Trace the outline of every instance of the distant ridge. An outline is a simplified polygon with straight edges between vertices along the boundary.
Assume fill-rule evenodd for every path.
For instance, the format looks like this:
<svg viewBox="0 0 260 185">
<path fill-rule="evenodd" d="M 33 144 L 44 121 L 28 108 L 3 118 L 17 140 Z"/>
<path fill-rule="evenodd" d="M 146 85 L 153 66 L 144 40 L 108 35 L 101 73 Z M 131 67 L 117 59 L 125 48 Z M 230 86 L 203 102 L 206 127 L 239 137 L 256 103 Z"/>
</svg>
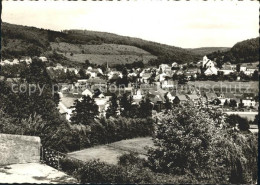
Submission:
<svg viewBox="0 0 260 185">
<path fill-rule="evenodd" d="M 150 55 L 158 57 L 162 63 L 170 63 L 175 62 L 180 63 L 193 62 L 199 60 L 199 56 L 185 49 L 179 47 L 171 46 L 154 42 L 142 40 L 142 39 L 116 35 L 116 34 L 101 32 L 82 30 L 65 30 L 61 32 L 49 30 L 26 26 L 16 25 L 2 22 L 2 37 L 1 41 L 2 45 L 2 57 L 7 58 L 18 57 L 24 55 L 38 55 L 46 53 L 53 52 L 51 45 L 52 42 L 61 43 L 67 43 L 77 45 L 92 45 L 111 44 L 131 46 L 139 48 L 151 54 Z"/>
<path fill-rule="evenodd" d="M 188 48 L 188 50 L 189 50 L 193 53 L 199 55 L 204 56 L 214 52 L 221 51 L 226 51 L 230 50 L 230 47 L 203 47 L 199 48 Z"/>
</svg>

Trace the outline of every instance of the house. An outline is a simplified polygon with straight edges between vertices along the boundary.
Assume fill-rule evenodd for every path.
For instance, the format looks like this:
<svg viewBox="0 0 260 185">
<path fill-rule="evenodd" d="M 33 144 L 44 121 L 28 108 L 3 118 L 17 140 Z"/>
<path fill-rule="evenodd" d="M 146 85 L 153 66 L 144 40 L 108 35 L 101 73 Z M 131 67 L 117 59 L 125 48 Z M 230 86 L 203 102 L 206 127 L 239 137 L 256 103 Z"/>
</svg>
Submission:
<svg viewBox="0 0 260 185">
<path fill-rule="evenodd" d="M 141 89 L 137 89 L 139 90 L 136 90 L 133 96 L 133 100 L 136 104 L 140 104 L 139 103 L 142 99 L 143 97 Z"/>
<path fill-rule="evenodd" d="M 74 109 L 73 107 L 74 103 L 77 99 L 78 98 L 68 97 L 62 97 L 61 96 L 60 101 L 58 105 L 59 112 L 64 115 L 65 115 L 66 119 L 70 122 L 70 120 L 72 113 Z"/>
<path fill-rule="evenodd" d="M 188 100 L 186 96 L 184 95 L 178 95 L 174 98 L 173 102 L 176 104 L 181 104 L 187 101 Z"/>
<path fill-rule="evenodd" d="M 67 70 L 65 71 L 74 72 L 76 74 L 78 74 L 79 70 L 75 68 L 67 68 Z"/>
<path fill-rule="evenodd" d="M 3 62 L 1 59 L 1 65 L 13 65 L 13 62 L 12 64 L 11 59 L 5 59 Z"/>
<path fill-rule="evenodd" d="M 64 67 L 59 63 L 58 62 L 54 68 L 53 66 L 53 70 L 63 70 L 65 73 L 66 68 Z"/>
<path fill-rule="evenodd" d="M 160 82 L 165 80 L 165 79 L 167 75 L 165 73 L 161 73 L 159 76 L 159 80 Z"/>
<path fill-rule="evenodd" d="M 146 73 L 142 74 L 141 78 L 142 76 L 141 81 L 144 83 L 149 83 L 149 80 L 151 76 L 151 73 Z"/>
<path fill-rule="evenodd" d="M 86 89 L 80 94 L 87 96 L 93 97 L 93 93 L 88 89 Z"/>
<path fill-rule="evenodd" d="M 247 68 L 247 64 L 244 64 L 244 63 L 240 65 L 240 70 L 241 72 L 245 72 Z"/>
<path fill-rule="evenodd" d="M 208 59 L 207 56 L 205 56 L 203 57 L 202 66 L 204 68 L 211 68 L 215 66 L 214 62 Z"/>
<path fill-rule="evenodd" d="M 169 70 L 170 66 L 167 64 L 161 64 L 160 66 L 159 64 L 159 69 L 162 70 L 163 73 L 166 69 L 167 67 Z"/>
<path fill-rule="evenodd" d="M 216 69 L 213 65 L 213 67 L 210 67 L 206 69 L 204 73 L 206 76 L 217 75 L 218 73 L 217 67 Z"/>
<path fill-rule="evenodd" d="M 28 64 L 32 63 L 32 59 L 29 57 L 22 57 L 20 60 L 20 62 L 26 62 L 26 64 Z"/>
<path fill-rule="evenodd" d="M 177 66 L 178 68 L 178 64 L 175 62 L 173 62 L 172 65 L 172 67 L 176 68 Z"/>
<path fill-rule="evenodd" d="M 88 79 L 79 79 L 76 81 L 80 84 L 86 84 L 88 81 Z"/>
<path fill-rule="evenodd" d="M 16 57 L 15 60 L 14 58 L 12 62 L 14 66 L 14 64 L 19 64 L 19 61 Z"/>
<path fill-rule="evenodd" d="M 256 102 L 254 98 L 254 94 L 252 93 L 244 93 L 242 97 L 241 97 L 243 105 L 247 107 L 254 106 L 256 105 Z"/>
<path fill-rule="evenodd" d="M 11 83 L 16 83 L 16 84 L 20 82 L 21 78 L 8 78 L 7 77 L 6 82 Z"/>
<path fill-rule="evenodd" d="M 106 85 L 107 84 L 106 80 L 99 78 L 90 78 L 92 79 L 88 79 L 88 84 L 93 85 L 97 84 L 102 85 L 100 84 Z"/>
<path fill-rule="evenodd" d="M 166 96 L 172 103 L 175 97 L 175 93 L 171 92 L 167 92 L 165 96 Z"/>
<path fill-rule="evenodd" d="M 148 96 L 147 97 L 151 100 L 151 102 L 153 105 L 154 109 L 160 112 L 162 108 L 163 100 L 164 99 L 160 96 L 162 95 L 150 93 L 146 95 Z"/>
<path fill-rule="evenodd" d="M 161 87 L 164 88 L 172 88 L 176 85 L 175 82 L 176 81 L 170 80 L 165 80 L 161 82 Z"/>
<path fill-rule="evenodd" d="M 46 57 L 42 56 L 38 58 L 43 62 L 47 62 L 48 60 Z"/>
<path fill-rule="evenodd" d="M 216 94 L 214 93 L 209 93 L 211 92 L 207 93 L 204 93 L 204 95 L 207 101 L 210 102 L 211 102 L 218 98 Z"/>
<path fill-rule="evenodd" d="M 245 70 L 244 73 L 249 76 L 250 76 L 255 72 L 253 71 L 257 71 L 257 68 L 253 66 L 247 66 L 246 72 Z"/>
<path fill-rule="evenodd" d="M 230 65 L 223 65 L 221 69 L 218 71 L 223 72 L 223 75 L 228 75 L 235 72 L 234 68 Z"/>
<path fill-rule="evenodd" d="M 105 116 L 107 108 L 109 107 L 109 103 L 108 103 L 107 99 L 101 98 L 96 98 L 94 99 L 96 104 L 97 104 L 98 108 L 98 110 L 101 117 L 101 115 Z"/>
</svg>

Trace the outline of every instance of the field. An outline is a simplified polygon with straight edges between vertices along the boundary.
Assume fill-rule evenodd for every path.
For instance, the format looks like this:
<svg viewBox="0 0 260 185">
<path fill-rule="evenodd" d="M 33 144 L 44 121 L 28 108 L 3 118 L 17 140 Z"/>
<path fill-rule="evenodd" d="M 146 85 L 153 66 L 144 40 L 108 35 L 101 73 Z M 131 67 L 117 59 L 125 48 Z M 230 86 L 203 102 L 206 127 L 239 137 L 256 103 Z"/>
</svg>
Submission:
<svg viewBox="0 0 260 185">
<path fill-rule="evenodd" d="M 194 82 L 190 81 L 189 80 L 188 85 L 196 86 L 195 87 L 202 90 L 209 90 L 214 91 L 212 90 L 218 91 L 235 93 L 250 92 L 254 93 L 258 93 L 259 86 L 258 82 L 251 81 L 249 82 L 242 82 L 236 81 L 232 82 L 228 81 L 196 81 Z"/>
<path fill-rule="evenodd" d="M 56 51 L 69 59 L 80 63 L 84 63 L 87 58 L 91 63 L 100 64 L 106 64 L 107 62 L 110 64 L 119 64 L 132 63 L 136 61 L 141 61 L 141 60 L 145 63 L 147 63 L 150 59 L 154 59 L 158 57 L 152 55 L 148 52 L 139 48 L 132 46 L 123 45 L 115 44 L 107 44 L 93 45 L 81 44 L 77 44 L 63 43 L 65 42 L 58 43 L 52 42 L 51 45 L 52 49 Z M 70 54 L 73 53 L 73 55 Z"/>
<path fill-rule="evenodd" d="M 151 138 L 150 137 L 147 137 L 143 138 L 137 138 L 125 140 L 120 141 L 105 145 L 102 145 L 82 150 L 74 152 L 68 154 L 68 156 L 84 161 L 90 161 L 88 160 L 98 159 L 103 162 L 105 162 L 111 164 L 117 164 L 118 160 L 118 157 L 125 153 L 133 152 L 138 153 L 141 157 L 145 157 L 145 156 L 147 152 L 147 147 L 154 147 L 153 142 Z"/>
</svg>

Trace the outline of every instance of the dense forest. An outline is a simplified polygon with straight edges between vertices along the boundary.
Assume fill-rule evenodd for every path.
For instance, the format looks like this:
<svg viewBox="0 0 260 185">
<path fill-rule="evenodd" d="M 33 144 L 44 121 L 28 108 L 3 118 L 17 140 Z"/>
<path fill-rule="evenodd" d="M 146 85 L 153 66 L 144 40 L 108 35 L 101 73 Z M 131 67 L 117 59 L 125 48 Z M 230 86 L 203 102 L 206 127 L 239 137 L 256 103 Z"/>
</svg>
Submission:
<svg viewBox="0 0 260 185">
<path fill-rule="evenodd" d="M 236 43 L 230 50 L 226 51 L 220 51 L 214 52 L 208 55 L 208 59 L 209 58 L 212 60 L 216 60 L 217 63 L 222 63 L 229 62 L 234 64 L 243 63 L 248 63 L 255 62 L 259 61 L 259 37 L 251 39 L 250 39 Z"/>
<path fill-rule="evenodd" d="M 192 53 L 203 56 L 207 55 L 211 53 L 219 51 L 224 52 L 230 50 L 230 48 L 228 47 L 201 47 L 199 48 L 189 48 L 188 51 L 189 49 Z"/>
</svg>

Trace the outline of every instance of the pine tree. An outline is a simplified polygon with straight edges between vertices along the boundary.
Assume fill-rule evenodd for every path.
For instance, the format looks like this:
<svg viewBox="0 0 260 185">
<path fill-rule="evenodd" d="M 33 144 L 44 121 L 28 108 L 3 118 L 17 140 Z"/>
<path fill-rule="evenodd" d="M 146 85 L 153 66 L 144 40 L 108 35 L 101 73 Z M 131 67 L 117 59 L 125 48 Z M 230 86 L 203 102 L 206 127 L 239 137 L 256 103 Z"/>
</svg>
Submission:
<svg viewBox="0 0 260 185">
<path fill-rule="evenodd" d="M 139 113 L 141 118 L 145 118 L 150 117 L 152 116 L 152 112 L 153 106 L 150 99 L 147 97 L 143 99 L 140 103 Z"/>
<path fill-rule="evenodd" d="M 88 125 L 92 122 L 94 121 L 94 120 L 97 116 L 99 114 L 98 107 L 95 102 L 94 99 L 89 96 L 83 96 L 81 102 L 80 100 L 76 100 L 73 107 L 74 108 L 72 117 L 71 118 L 71 122 L 74 124 L 79 124 Z"/>
<path fill-rule="evenodd" d="M 164 98 L 166 99 L 165 106 L 166 110 L 171 110 L 172 108 L 172 103 L 169 99 L 168 97 Z"/>
<path fill-rule="evenodd" d="M 109 118 L 110 116 L 115 117 L 117 116 L 118 106 L 117 100 L 117 96 L 114 94 L 112 94 L 112 96 L 110 100 L 110 104 L 106 112 L 106 117 Z"/>
<path fill-rule="evenodd" d="M 131 108 L 132 102 L 132 98 L 130 97 L 129 99 L 128 96 L 125 92 L 125 95 L 124 93 L 121 99 L 120 98 L 120 103 L 121 115 L 125 117 L 129 117 L 130 115 Z"/>
</svg>

